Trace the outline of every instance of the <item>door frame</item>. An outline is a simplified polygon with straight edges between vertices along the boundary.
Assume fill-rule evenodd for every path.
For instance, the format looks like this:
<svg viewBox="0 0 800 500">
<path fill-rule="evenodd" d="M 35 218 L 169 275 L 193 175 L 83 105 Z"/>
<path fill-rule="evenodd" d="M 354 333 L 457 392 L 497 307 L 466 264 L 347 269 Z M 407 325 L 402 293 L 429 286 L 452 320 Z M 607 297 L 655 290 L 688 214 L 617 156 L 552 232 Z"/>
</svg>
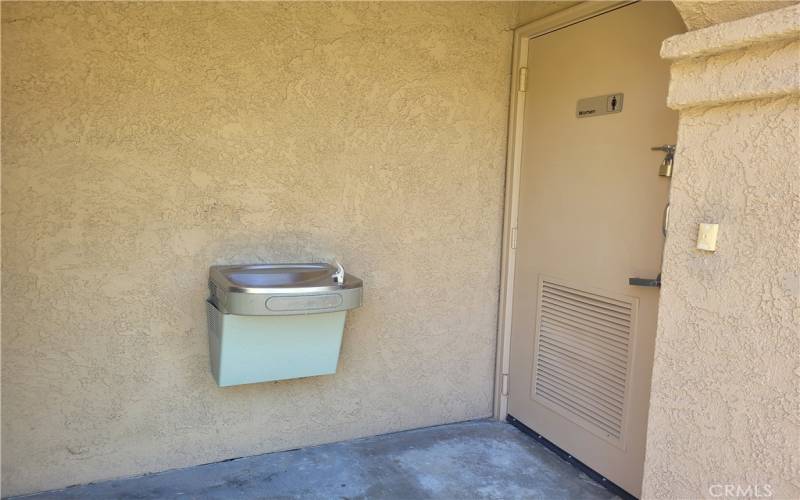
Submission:
<svg viewBox="0 0 800 500">
<path fill-rule="evenodd" d="M 516 28 L 514 33 L 511 88 L 506 159 L 504 209 L 502 241 L 501 272 L 495 371 L 493 414 L 496 419 L 505 420 L 508 408 L 508 379 L 510 360 L 510 349 L 515 265 L 516 261 L 516 234 L 518 217 L 519 187 L 522 153 L 522 135 L 524 123 L 528 53 L 530 40 L 568 26 L 637 2 L 637 0 L 603 2 L 587 1 Z"/>
</svg>

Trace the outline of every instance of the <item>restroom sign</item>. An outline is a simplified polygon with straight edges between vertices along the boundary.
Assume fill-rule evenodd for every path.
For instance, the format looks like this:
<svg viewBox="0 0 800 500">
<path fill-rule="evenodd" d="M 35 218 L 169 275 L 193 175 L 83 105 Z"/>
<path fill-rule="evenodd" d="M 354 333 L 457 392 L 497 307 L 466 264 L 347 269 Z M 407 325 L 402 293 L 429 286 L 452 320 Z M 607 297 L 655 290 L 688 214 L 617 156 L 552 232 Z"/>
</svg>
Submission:
<svg viewBox="0 0 800 500">
<path fill-rule="evenodd" d="M 578 99 L 576 109 L 576 118 L 582 118 L 611 114 L 621 112 L 623 108 L 623 103 L 624 93 L 617 93 Z"/>
</svg>

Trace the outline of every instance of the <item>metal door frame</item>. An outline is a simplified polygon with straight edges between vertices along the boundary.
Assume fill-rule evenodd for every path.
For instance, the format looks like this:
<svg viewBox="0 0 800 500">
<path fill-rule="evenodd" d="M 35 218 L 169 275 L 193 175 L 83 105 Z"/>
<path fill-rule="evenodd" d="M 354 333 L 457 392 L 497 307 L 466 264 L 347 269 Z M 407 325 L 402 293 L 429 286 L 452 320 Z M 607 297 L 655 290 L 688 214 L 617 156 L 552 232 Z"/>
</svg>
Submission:
<svg viewBox="0 0 800 500">
<path fill-rule="evenodd" d="M 508 394 L 509 354 L 511 334 L 515 264 L 516 260 L 516 236 L 519 200 L 519 186 L 522 150 L 522 135 L 524 123 L 528 52 L 530 40 L 557 30 L 637 2 L 638 0 L 602 2 L 587 1 L 517 28 L 514 33 L 511 91 L 506 159 L 503 233 L 502 238 L 501 283 L 498 316 L 493 414 L 496 419 L 501 420 L 505 419 L 508 407 Z"/>
</svg>

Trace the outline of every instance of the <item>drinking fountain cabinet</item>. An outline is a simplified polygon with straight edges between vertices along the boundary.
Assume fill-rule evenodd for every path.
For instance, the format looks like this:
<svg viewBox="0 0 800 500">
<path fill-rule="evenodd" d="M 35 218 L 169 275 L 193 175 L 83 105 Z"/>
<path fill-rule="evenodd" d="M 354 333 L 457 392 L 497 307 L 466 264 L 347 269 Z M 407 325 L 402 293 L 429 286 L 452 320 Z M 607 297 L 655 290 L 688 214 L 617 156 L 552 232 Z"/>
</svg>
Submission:
<svg viewBox="0 0 800 500">
<path fill-rule="evenodd" d="M 342 267 L 321 263 L 308 264 L 270 264 L 211 266 L 209 274 L 209 296 L 207 307 L 211 371 L 218 385 L 222 387 L 260 382 L 281 380 L 336 373 L 337 365 L 347 310 L 359 307 L 362 301 L 363 282 L 358 278 L 345 273 Z"/>
</svg>

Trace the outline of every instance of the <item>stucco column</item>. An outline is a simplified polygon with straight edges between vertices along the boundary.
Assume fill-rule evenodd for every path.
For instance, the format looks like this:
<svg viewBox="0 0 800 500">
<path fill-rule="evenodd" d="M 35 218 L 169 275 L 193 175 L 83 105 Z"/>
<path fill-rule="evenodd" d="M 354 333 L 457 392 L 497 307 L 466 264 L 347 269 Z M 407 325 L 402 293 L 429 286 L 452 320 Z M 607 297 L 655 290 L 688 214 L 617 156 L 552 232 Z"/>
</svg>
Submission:
<svg viewBox="0 0 800 500">
<path fill-rule="evenodd" d="M 649 420 L 644 486 L 645 499 L 747 497 L 800 498 L 800 367 L 800 198 L 799 135 L 800 55 L 800 7 L 793 6 L 671 37 L 663 43 L 662 56 L 673 61 L 668 106 L 680 111 L 678 143 L 672 189 Z M 699 223 L 719 223 L 718 247 L 715 253 L 696 249 Z"/>
</svg>

